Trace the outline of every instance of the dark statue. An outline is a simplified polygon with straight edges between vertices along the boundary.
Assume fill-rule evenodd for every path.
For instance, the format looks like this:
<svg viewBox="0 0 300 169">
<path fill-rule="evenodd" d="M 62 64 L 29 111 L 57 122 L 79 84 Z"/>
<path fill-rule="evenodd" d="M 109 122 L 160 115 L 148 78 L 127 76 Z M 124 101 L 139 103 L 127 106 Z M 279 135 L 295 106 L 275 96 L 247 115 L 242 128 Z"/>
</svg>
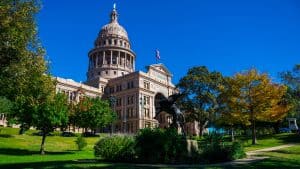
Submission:
<svg viewBox="0 0 300 169">
<path fill-rule="evenodd" d="M 185 134 L 184 126 L 185 120 L 184 116 L 183 114 L 178 107 L 176 103 L 176 101 L 184 94 L 181 94 L 177 93 L 179 94 L 174 94 L 170 96 L 167 98 L 162 99 L 159 103 L 160 107 L 158 111 L 156 113 L 156 117 L 154 118 L 158 117 L 158 116 L 161 112 L 165 112 L 171 115 L 172 115 L 172 122 L 170 126 L 176 129 L 177 129 L 180 127 L 183 134 L 184 136 Z"/>
</svg>

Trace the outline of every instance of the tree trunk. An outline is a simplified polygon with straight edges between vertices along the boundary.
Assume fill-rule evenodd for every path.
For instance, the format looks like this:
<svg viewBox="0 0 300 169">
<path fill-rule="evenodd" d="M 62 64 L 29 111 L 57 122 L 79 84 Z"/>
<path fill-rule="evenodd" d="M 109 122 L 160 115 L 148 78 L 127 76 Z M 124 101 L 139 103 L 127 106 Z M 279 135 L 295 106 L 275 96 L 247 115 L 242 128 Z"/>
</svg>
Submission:
<svg viewBox="0 0 300 169">
<path fill-rule="evenodd" d="M 201 125 L 199 125 L 199 137 L 202 137 L 203 135 L 203 126 Z"/>
<path fill-rule="evenodd" d="M 256 136 L 256 130 L 255 121 L 253 118 L 252 125 L 252 145 L 255 145 L 257 143 Z"/>
<path fill-rule="evenodd" d="M 40 154 L 43 155 L 45 154 L 44 148 L 45 138 L 46 140 L 46 135 L 47 135 L 45 131 L 43 131 L 42 140 L 41 146 L 40 149 Z"/>
<path fill-rule="evenodd" d="M 273 126 L 274 129 L 276 134 L 279 134 L 281 132 L 279 130 L 281 121 L 279 119 L 278 122 L 277 120 Z"/>
<path fill-rule="evenodd" d="M 234 138 L 234 130 L 232 126 L 231 129 L 231 140 L 233 143 L 235 139 Z"/>
</svg>

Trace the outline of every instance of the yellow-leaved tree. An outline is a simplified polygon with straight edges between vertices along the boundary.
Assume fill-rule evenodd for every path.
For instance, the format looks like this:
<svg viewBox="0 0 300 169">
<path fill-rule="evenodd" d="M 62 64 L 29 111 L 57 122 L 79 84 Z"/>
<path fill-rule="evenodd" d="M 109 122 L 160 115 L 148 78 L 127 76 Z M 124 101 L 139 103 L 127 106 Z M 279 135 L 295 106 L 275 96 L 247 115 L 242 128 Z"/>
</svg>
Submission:
<svg viewBox="0 0 300 169">
<path fill-rule="evenodd" d="M 279 84 L 273 83 L 268 75 L 264 73 L 260 73 L 255 69 L 251 69 L 242 73 L 238 73 L 232 77 L 228 78 L 222 89 L 222 91 L 219 99 L 220 105 L 220 111 L 221 116 L 220 118 L 223 123 L 228 125 L 233 126 L 237 124 L 242 124 L 247 126 L 251 125 L 252 135 L 252 144 L 256 144 L 256 121 L 266 121 L 271 122 L 276 121 L 285 117 L 290 107 L 286 101 L 285 103 L 284 96 L 287 90 L 287 87 Z"/>
</svg>

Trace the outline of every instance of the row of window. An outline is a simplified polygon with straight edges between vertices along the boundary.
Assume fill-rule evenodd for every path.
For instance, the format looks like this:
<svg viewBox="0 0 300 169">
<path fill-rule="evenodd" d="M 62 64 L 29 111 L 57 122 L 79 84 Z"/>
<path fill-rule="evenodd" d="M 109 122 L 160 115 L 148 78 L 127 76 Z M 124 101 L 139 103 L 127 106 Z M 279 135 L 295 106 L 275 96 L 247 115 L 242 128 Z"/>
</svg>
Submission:
<svg viewBox="0 0 300 169">
<path fill-rule="evenodd" d="M 124 124 L 123 125 L 117 124 L 115 127 L 116 132 L 124 132 L 133 133 L 137 131 L 138 129 L 138 121 L 135 121 L 131 122 L 127 122 Z"/>
<path fill-rule="evenodd" d="M 112 93 L 119 92 L 123 90 L 122 84 L 116 84 L 118 85 L 109 88 L 109 93 L 112 94 Z M 131 81 L 127 82 L 127 89 L 135 88 L 134 87 L 134 81 Z"/>
<path fill-rule="evenodd" d="M 114 39 L 107 39 L 109 40 L 104 40 L 100 43 L 98 43 L 98 46 L 112 45 L 116 45 L 123 46 L 129 48 L 130 48 L 130 44 L 125 41 Z"/>
<path fill-rule="evenodd" d="M 120 110 L 116 110 L 117 116 L 119 120 L 122 120 L 132 118 L 137 118 L 138 116 L 138 115 L 134 108 L 133 107 L 129 107 L 126 109 L 125 116 L 127 118 L 122 119 L 123 115 L 122 117 L 122 111 Z M 143 114 L 144 118 L 151 118 L 151 112 L 149 108 L 144 108 L 143 111 L 144 109 L 143 113 L 145 114 Z M 161 118 L 163 117 L 159 117 Z M 161 120 L 163 119 L 159 119 Z"/>
<path fill-rule="evenodd" d="M 134 104 L 134 97 L 135 99 L 134 95 L 129 95 L 131 96 L 127 96 L 127 105 L 131 105 Z M 122 106 L 122 98 L 117 98 L 116 101 L 116 106 L 118 107 Z"/>
<path fill-rule="evenodd" d="M 131 118 L 137 118 L 138 116 L 134 108 L 132 107 L 128 107 L 126 110 L 126 111 L 125 115 L 126 119 Z M 123 119 L 122 118 L 122 110 L 116 110 L 118 120 L 119 119 L 120 120 L 125 120 Z"/>
</svg>

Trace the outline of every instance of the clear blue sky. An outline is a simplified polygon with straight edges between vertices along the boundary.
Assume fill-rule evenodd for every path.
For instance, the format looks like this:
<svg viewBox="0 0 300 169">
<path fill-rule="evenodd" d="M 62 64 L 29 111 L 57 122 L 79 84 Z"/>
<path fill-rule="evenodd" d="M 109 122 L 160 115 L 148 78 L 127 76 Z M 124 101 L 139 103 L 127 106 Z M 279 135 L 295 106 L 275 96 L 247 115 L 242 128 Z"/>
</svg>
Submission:
<svg viewBox="0 0 300 169">
<path fill-rule="evenodd" d="M 145 66 L 156 62 L 154 51 L 157 47 L 160 51 L 161 60 L 174 74 L 173 82 L 177 83 L 180 78 L 186 74 L 188 68 L 198 65 L 205 65 L 211 70 L 221 71 L 225 75 L 232 75 L 237 72 L 254 67 L 263 72 L 269 72 L 275 79 L 278 72 L 291 69 L 296 63 L 300 63 L 300 0 L 146 0 L 118 0 L 114 1 L 108 0 L 44 0 L 42 9 L 38 16 L 38 22 L 40 37 L 43 44 L 47 51 L 47 55 L 51 62 L 51 71 L 53 75 L 73 79 L 77 81 L 85 81 L 88 62 L 87 52 L 91 49 L 101 27 L 108 22 L 113 3 L 116 2 L 119 15 L 119 22 L 127 30 L 133 49 L 137 55 L 136 70 L 144 70 Z"/>
</svg>

